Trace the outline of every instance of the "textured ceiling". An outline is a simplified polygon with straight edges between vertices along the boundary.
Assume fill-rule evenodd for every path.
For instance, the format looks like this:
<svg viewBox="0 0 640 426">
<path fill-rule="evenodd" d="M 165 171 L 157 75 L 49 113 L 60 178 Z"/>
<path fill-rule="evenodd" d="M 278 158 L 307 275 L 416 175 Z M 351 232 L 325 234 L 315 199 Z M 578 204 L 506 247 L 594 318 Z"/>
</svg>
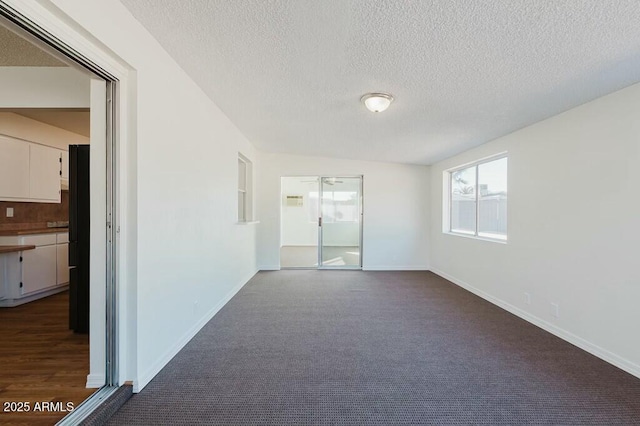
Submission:
<svg viewBox="0 0 640 426">
<path fill-rule="evenodd" d="M 267 151 L 424 164 L 429 164 L 508 133 L 608 93 L 640 81 L 640 0 L 514 0 L 510 1 L 286 0 L 121 0 L 134 15 L 258 148 Z M 385 113 L 371 114 L 358 102 L 362 94 L 372 91 L 388 91 L 397 99 Z"/>
<path fill-rule="evenodd" d="M 0 66 L 35 66 L 58 67 L 64 67 L 66 65 L 23 38 L 4 27 L 0 26 Z"/>
</svg>

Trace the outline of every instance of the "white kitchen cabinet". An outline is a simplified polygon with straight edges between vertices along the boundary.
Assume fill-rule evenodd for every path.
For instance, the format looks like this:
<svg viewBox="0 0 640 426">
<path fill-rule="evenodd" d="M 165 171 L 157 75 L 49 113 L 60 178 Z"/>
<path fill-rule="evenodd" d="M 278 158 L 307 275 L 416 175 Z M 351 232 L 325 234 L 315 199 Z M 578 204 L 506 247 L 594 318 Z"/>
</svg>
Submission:
<svg viewBox="0 0 640 426">
<path fill-rule="evenodd" d="M 21 294 L 26 295 L 34 292 L 43 290 L 57 285 L 57 257 L 56 234 L 44 234 L 40 235 L 25 236 L 21 238 L 21 244 L 31 244 L 36 245 L 36 249 L 23 252 L 22 271 L 22 289 Z"/>
<path fill-rule="evenodd" d="M 54 202 L 60 202 L 60 151 L 50 147 L 33 144 L 29 144 L 30 157 L 29 168 L 29 198 L 36 200 L 44 200 Z"/>
<path fill-rule="evenodd" d="M 24 199 L 29 197 L 29 172 L 30 168 L 29 159 L 29 144 L 24 142 L 1 136 L 0 137 L 0 200 Z"/>
<path fill-rule="evenodd" d="M 12 252 L 8 253 L 0 254 L 0 306 L 13 306 L 12 299 L 19 298 L 21 297 L 20 291 L 21 293 L 20 283 L 22 279 L 22 271 L 20 259 L 21 252 Z"/>
<path fill-rule="evenodd" d="M 56 258 L 57 260 L 57 285 L 61 285 L 69 283 L 69 273 L 68 250 L 68 233 L 58 233 L 57 236 L 56 246 L 57 254 Z"/>
<path fill-rule="evenodd" d="M 7 297 L 8 293 L 7 289 L 8 285 L 6 277 L 7 273 L 7 259 L 11 253 L 4 254 L 0 254 L 0 302 Z"/>
<path fill-rule="evenodd" d="M 31 293 L 49 288 L 57 285 L 56 276 L 57 258 L 57 252 L 56 245 L 45 246 L 37 247 L 33 250 L 23 251 L 23 260 L 22 265 L 23 269 L 22 280 L 22 295 L 26 295 Z"/>
<path fill-rule="evenodd" d="M 69 283 L 69 276 L 68 253 L 68 244 L 60 244 L 56 246 L 57 252 L 57 285 L 61 285 Z"/>
<path fill-rule="evenodd" d="M 69 177 L 69 152 L 67 151 L 61 151 L 60 154 L 60 178 L 68 181 Z"/>
<path fill-rule="evenodd" d="M 62 162 L 66 162 L 67 177 L 68 181 L 68 152 L 63 155 L 61 150 L 24 141 L 0 135 L 0 200 L 9 201 L 39 202 L 50 203 L 59 203 L 61 199 L 61 183 L 63 167 Z"/>
<path fill-rule="evenodd" d="M 4 291 L 4 300 L 0 296 L 0 307 L 9 306 L 14 306 L 44 297 L 64 290 L 66 285 L 69 281 L 68 254 L 68 232 L 61 233 L 51 233 L 16 236 L 0 236 L 0 244 L 9 245 L 35 245 L 35 249 L 1 255 L 0 261 L 4 260 L 4 278 L 0 276 L 0 284 Z M 3 265 L 0 264 L 0 274 L 2 274 Z"/>
</svg>

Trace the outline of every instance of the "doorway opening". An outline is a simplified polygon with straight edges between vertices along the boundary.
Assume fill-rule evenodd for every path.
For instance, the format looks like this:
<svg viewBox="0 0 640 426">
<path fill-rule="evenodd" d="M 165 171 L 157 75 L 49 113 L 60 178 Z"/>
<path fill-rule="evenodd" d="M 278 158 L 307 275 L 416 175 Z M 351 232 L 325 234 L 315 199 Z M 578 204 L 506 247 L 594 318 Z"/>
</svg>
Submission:
<svg viewBox="0 0 640 426">
<path fill-rule="evenodd" d="M 280 264 L 283 269 L 297 268 L 310 269 L 362 269 L 362 224 L 363 215 L 362 176 L 298 176 L 281 178 L 281 215 Z"/>
<path fill-rule="evenodd" d="M 7 422 L 76 424 L 111 393 L 117 383 L 115 296 L 115 234 L 113 224 L 115 217 L 115 133 L 117 79 L 21 14 L 0 1 L 0 39 L 7 48 L 0 57 L 2 84 L 11 89 L 0 103 L 0 158 L 15 171 L 0 187 L 0 205 L 4 218 L 0 222 L 0 244 L 14 246 L 9 255 L 0 260 L 0 314 L 3 326 L 13 326 L 10 333 L 2 332 L 5 337 L 0 357 L 5 368 L 0 376 L 2 393 L 6 400 L 22 401 L 24 410 L 15 409 L 1 419 Z M 47 409 L 38 410 L 38 404 L 45 404 Z"/>
</svg>

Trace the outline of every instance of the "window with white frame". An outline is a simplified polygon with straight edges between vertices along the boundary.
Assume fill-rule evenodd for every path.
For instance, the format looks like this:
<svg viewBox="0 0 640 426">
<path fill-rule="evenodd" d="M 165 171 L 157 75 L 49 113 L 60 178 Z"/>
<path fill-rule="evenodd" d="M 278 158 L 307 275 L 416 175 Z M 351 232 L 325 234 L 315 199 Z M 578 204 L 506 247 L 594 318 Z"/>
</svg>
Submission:
<svg viewBox="0 0 640 426">
<path fill-rule="evenodd" d="M 449 183 L 448 202 L 448 225 L 444 230 L 451 233 L 483 238 L 507 241 L 507 164 L 508 160 L 506 154 L 483 160 L 457 168 L 449 170 L 445 173 Z"/>
<path fill-rule="evenodd" d="M 238 222 L 250 222 L 252 219 L 252 172 L 252 162 L 246 157 L 239 153 L 238 156 Z"/>
</svg>

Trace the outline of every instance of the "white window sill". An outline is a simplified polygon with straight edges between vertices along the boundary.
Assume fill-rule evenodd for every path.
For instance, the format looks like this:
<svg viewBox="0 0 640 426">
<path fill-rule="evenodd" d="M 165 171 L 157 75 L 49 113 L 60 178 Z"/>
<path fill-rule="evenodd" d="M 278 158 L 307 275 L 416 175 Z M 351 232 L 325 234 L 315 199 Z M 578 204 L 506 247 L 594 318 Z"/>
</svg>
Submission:
<svg viewBox="0 0 640 426">
<path fill-rule="evenodd" d="M 241 222 L 236 222 L 236 225 L 251 225 L 258 224 L 261 222 L 259 221 L 243 221 Z"/>
<path fill-rule="evenodd" d="M 443 234 L 466 238 L 476 240 L 478 240 L 490 242 L 502 244 L 507 244 L 507 239 L 496 239 L 487 237 L 471 235 L 460 233 L 443 231 Z"/>
</svg>

